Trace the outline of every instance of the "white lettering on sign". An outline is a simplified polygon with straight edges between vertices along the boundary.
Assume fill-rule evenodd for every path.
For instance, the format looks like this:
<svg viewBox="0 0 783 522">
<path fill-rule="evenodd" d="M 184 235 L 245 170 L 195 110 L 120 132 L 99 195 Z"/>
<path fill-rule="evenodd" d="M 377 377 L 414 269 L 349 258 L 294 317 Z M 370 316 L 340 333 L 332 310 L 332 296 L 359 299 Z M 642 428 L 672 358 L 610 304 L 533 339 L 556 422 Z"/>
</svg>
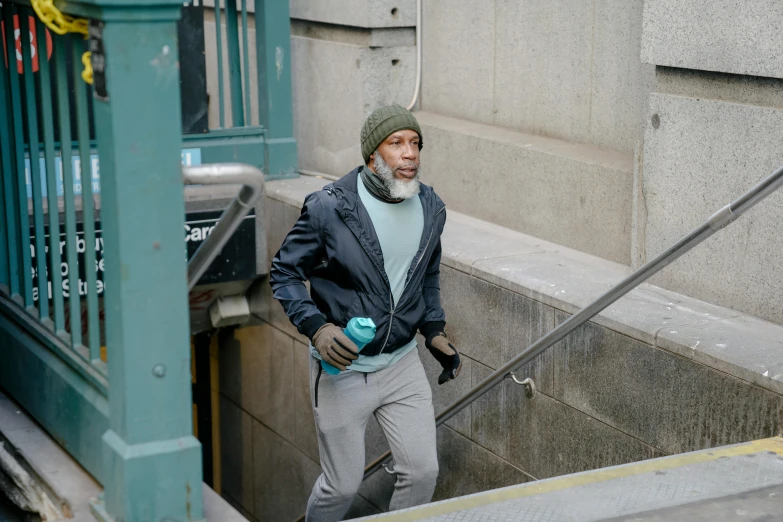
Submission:
<svg viewBox="0 0 783 522">
<path fill-rule="evenodd" d="M 192 226 L 185 224 L 185 242 L 199 242 L 205 240 L 215 227 L 214 225 L 208 226 Z"/>
<path fill-rule="evenodd" d="M 60 269 L 62 294 L 66 298 L 70 296 L 71 284 L 71 278 L 73 278 L 74 287 L 78 290 L 78 295 L 83 296 L 87 294 L 88 287 L 87 282 L 82 278 L 86 278 L 83 255 L 88 248 L 82 232 L 77 232 L 73 243 L 79 256 L 77 262 L 78 267 L 73 267 L 74 271 L 65 258 L 67 254 L 67 243 L 64 232 L 60 234 L 59 248 L 61 256 Z M 102 280 L 105 271 L 104 248 L 104 241 L 102 237 L 96 237 L 94 242 L 95 260 L 94 271 L 97 279 L 93 290 L 99 295 L 103 294 L 106 285 Z M 31 267 L 33 283 L 33 300 L 37 302 L 39 298 L 38 277 L 38 266 L 37 253 L 35 245 L 35 235 L 31 234 L 30 252 L 31 256 Z M 51 275 L 45 262 L 44 267 L 48 281 L 48 299 L 52 299 L 52 286 Z M 50 236 L 45 234 L 46 243 L 44 256 L 48 257 Z M 101 230 L 96 230 L 95 234 L 100 234 Z"/>
</svg>

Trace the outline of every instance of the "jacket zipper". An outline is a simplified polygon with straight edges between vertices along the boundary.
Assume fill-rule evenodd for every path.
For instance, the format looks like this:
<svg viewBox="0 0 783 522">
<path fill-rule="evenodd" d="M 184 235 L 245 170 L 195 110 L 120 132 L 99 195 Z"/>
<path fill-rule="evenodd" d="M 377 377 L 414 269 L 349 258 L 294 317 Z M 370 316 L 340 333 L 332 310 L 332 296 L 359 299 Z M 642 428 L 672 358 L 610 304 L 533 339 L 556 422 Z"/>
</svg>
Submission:
<svg viewBox="0 0 783 522">
<path fill-rule="evenodd" d="M 390 285 L 389 284 L 390 298 L 390 318 L 386 338 L 379 354 L 382 354 L 386 347 L 389 339 L 393 323 L 393 319 L 396 311 L 396 306 L 393 300 L 393 297 Z M 400 297 L 402 298 L 409 283 L 416 271 L 431 241 L 434 231 L 434 225 L 433 227 L 421 255 L 414 266 L 413 270 L 411 272 L 410 277 L 406 282 Z M 433 221 L 446 207 L 444 206 L 433 217 Z"/>
<path fill-rule="evenodd" d="M 378 355 L 382 354 L 385 349 L 389 339 L 391 331 L 394 316 L 396 307 L 393 301 L 393 297 L 391 287 L 389 288 L 390 294 L 390 316 L 389 325 L 387 330 L 387 334 L 383 345 Z"/>
</svg>

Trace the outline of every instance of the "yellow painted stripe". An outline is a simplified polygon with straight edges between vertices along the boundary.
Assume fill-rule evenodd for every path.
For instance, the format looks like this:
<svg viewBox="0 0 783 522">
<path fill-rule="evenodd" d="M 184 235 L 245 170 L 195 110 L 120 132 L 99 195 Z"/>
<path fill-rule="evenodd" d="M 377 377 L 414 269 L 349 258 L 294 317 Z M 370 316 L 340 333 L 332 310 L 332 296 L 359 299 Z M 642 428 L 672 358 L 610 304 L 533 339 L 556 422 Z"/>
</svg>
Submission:
<svg viewBox="0 0 783 522">
<path fill-rule="evenodd" d="M 713 450 L 684 454 L 645 461 L 614 468 L 601 469 L 578 475 L 569 475 L 553 479 L 481 493 L 437 504 L 422 507 L 412 511 L 380 517 L 386 520 L 398 522 L 414 521 L 511 500 L 560 490 L 652 472 L 712 461 L 725 457 L 733 457 L 769 451 L 783 456 L 783 437 L 775 437 L 728 447 L 717 448 Z"/>
<path fill-rule="evenodd" d="M 757 445 L 761 450 L 770 451 L 779 455 L 783 457 L 783 437 L 773 437 L 775 438 L 764 439 L 752 442 L 751 444 Z"/>
</svg>

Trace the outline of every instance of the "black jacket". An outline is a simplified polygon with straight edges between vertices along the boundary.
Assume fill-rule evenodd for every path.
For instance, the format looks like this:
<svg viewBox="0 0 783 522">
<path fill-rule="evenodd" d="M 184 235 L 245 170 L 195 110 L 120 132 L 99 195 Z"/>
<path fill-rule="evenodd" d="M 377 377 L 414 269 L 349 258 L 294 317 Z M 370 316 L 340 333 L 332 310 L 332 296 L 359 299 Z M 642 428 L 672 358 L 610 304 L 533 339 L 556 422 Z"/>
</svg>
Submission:
<svg viewBox="0 0 783 522">
<path fill-rule="evenodd" d="M 375 339 L 363 349 L 362 355 L 374 355 L 393 352 L 409 343 L 419 329 L 426 336 L 444 329 L 445 316 L 440 303 L 439 273 L 441 254 L 441 235 L 446 219 L 445 205 L 430 186 L 421 185 L 420 197 L 423 209 L 424 225 L 419 249 L 408 272 L 406 285 L 398 303 L 394 305 L 390 285 L 385 272 L 382 251 L 369 215 L 357 194 L 360 166 L 342 178 L 307 197 L 298 220 L 287 236 L 272 263 L 270 281 L 274 295 L 300 333 L 311 339 L 317 330 L 328 321 L 344 328 L 352 317 L 370 317 L 377 327 Z M 305 286 L 306 279 L 310 282 L 310 294 Z"/>
</svg>

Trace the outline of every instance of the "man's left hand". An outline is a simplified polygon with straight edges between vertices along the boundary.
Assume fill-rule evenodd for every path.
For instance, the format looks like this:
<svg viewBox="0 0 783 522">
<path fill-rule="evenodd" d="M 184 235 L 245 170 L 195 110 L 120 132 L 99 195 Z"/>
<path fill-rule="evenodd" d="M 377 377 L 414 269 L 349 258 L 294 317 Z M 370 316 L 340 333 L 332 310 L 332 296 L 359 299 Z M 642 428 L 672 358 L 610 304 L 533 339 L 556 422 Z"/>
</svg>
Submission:
<svg viewBox="0 0 783 522">
<path fill-rule="evenodd" d="M 444 333 L 440 332 L 429 337 L 426 341 L 426 347 L 439 363 L 443 367 L 443 371 L 438 379 L 438 384 L 441 385 L 457 377 L 461 369 L 461 360 L 456 348 L 448 339 Z"/>
</svg>

